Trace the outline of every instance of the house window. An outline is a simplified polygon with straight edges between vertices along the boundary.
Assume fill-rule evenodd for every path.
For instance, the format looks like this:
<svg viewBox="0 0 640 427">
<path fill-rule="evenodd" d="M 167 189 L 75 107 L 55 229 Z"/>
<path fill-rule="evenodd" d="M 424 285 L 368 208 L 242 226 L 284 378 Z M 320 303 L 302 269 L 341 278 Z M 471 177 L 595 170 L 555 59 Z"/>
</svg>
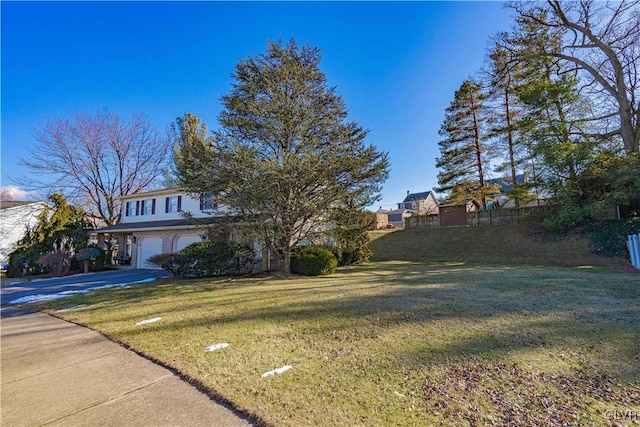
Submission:
<svg viewBox="0 0 640 427">
<path fill-rule="evenodd" d="M 213 200 L 213 194 L 209 193 L 204 193 L 200 198 L 200 210 L 202 211 L 215 209 L 217 206 L 217 202 L 216 204 Z"/>
<path fill-rule="evenodd" d="M 172 196 L 166 198 L 166 202 L 165 211 L 167 213 L 176 213 L 181 211 L 181 196 Z"/>
<path fill-rule="evenodd" d="M 126 205 L 126 216 L 135 216 L 137 213 L 137 209 L 136 209 L 138 204 L 135 202 L 127 202 Z"/>
<path fill-rule="evenodd" d="M 142 215 L 150 215 L 155 214 L 155 199 L 147 199 L 142 202 Z"/>
</svg>

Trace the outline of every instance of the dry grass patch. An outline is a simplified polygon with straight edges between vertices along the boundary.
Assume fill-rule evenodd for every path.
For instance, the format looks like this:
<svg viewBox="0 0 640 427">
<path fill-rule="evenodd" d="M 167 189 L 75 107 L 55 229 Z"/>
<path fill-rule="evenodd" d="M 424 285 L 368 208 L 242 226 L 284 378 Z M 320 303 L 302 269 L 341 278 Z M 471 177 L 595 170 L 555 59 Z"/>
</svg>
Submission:
<svg viewBox="0 0 640 427">
<path fill-rule="evenodd" d="M 592 269 L 486 266 L 470 266 L 463 263 L 424 264 L 404 262 L 384 262 L 343 269 L 331 277 L 275 279 L 262 278 L 159 282 L 54 301 L 40 306 L 50 311 L 85 303 L 89 306 L 56 315 L 89 326 L 181 372 L 240 409 L 269 424 L 281 426 L 390 425 L 609 425 L 605 411 L 640 410 L 640 291 L 638 275 Z M 281 375 L 262 378 L 264 372 L 286 365 L 294 367 Z M 208 353 L 203 349 L 220 341 L 230 343 L 228 348 Z M 160 316 L 160 322 L 134 327 L 137 321 Z"/>
</svg>

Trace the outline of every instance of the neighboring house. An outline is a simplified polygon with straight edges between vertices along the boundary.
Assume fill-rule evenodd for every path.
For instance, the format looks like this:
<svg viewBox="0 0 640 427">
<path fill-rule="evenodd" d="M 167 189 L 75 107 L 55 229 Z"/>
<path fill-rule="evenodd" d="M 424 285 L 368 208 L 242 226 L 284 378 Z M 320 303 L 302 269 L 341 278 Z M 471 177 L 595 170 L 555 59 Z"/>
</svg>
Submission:
<svg viewBox="0 0 640 427">
<path fill-rule="evenodd" d="M 0 201 L 0 263 L 3 265 L 8 262 L 8 256 L 14 249 L 15 245 L 25 234 L 26 230 L 34 227 L 37 223 L 38 216 L 49 206 L 44 202 L 22 201 Z"/>
<path fill-rule="evenodd" d="M 438 203 L 432 191 L 417 193 L 412 193 L 408 191 L 404 201 L 398 204 L 398 209 L 385 212 L 388 216 L 388 223 L 396 227 L 405 227 L 405 219 L 417 215 L 438 215 Z"/>
<path fill-rule="evenodd" d="M 480 204 L 476 200 L 471 200 L 461 204 L 453 203 L 439 205 L 439 213 L 440 227 L 457 226 L 467 226 L 467 214 L 476 211 L 480 208 Z"/>
<path fill-rule="evenodd" d="M 484 184 L 496 184 L 500 186 L 500 193 L 493 194 L 487 197 L 487 208 L 490 209 L 499 207 L 508 208 L 515 208 L 515 201 L 507 196 L 508 191 L 514 188 L 514 184 L 511 177 L 503 177 L 501 178 L 497 178 L 486 180 Z M 518 186 L 530 181 L 527 173 L 516 175 L 516 182 Z"/>
<path fill-rule="evenodd" d="M 430 191 L 419 193 L 411 193 L 407 190 L 407 194 L 403 202 L 398 203 L 398 210 L 402 209 L 414 211 L 418 215 L 438 214 L 438 203 L 432 191 Z"/>
<path fill-rule="evenodd" d="M 405 219 L 417 214 L 417 212 L 409 209 L 397 209 L 395 210 L 387 211 L 388 220 L 388 224 L 396 227 L 403 228 L 405 225 Z"/>
<path fill-rule="evenodd" d="M 208 227 L 220 219 L 209 213 L 214 208 L 209 197 L 204 196 L 199 198 L 188 195 L 174 187 L 160 190 L 144 192 L 121 197 L 122 212 L 120 224 L 95 230 L 100 244 L 107 238 L 118 241 L 117 255 L 113 258 L 116 263 L 128 264 L 136 268 L 158 268 L 147 261 L 153 255 L 180 251 L 190 244 L 211 238 Z M 214 240 L 227 241 L 232 237 L 227 233 L 213 237 Z M 188 212 L 192 216 L 188 220 L 183 214 Z"/>
<path fill-rule="evenodd" d="M 368 230 L 377 230 L 387 228 L 388 224 L 388 216 L 387 212 L 383 210 L 380 210 L 376 212 L 366 212 L 367 220 L 369 224 Z"/>
</svg>

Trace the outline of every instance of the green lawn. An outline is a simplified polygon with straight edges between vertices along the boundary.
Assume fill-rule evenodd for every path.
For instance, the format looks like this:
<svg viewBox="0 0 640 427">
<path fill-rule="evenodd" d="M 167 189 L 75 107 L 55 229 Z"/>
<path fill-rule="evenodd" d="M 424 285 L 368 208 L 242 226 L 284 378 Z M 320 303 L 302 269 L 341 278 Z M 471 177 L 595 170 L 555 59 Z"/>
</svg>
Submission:
<svg viewBox="0 0 640 427">
<path fill-rule="evenodd" d="M 88 306 L 55 315 L 93 328 L 168 366 L 266 424 L 279 426 L 502 425 L 614 425 L 610 415 L 640 413 L 640 274 L 595 268 L 516 266 L 400 261 L 381 261 L 344 269 L 326 278 L 258 278 L 168 281 L 136 285 L 128 289 L 99 291 L 38 305 L 49 312 L 83 303 Z M 264 372 L 289 364 L 292 369 L 280 375 L 261 378 Z M 204 347 L 225 341 L 230 347 L 207 353 Z M 134 326 L 139 321 L 161 316 L 157 323 Z"/>
</svg>

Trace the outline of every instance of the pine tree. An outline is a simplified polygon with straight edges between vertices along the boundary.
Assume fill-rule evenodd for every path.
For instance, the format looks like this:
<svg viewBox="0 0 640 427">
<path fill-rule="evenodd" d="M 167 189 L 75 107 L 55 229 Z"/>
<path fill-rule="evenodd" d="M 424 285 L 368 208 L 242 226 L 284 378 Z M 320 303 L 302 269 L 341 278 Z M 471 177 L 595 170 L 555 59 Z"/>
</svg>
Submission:
<svg viewBox="0 0 640 427">
<path fill-rule="evenodd" d="M 481 84 L 466 79 L 455 94 L 454 99 L 451 104 L 446 110 L 445 117 L 439 133 L 444 139 L 438 142 L 441 156 L 436 161 L 436 167 L 442 169 L 438 174 L 439 188 L 435 191 L 450 192 L 449 201 L 460 202 L 473 198 L 480 201 L 486 206 L 486 196 L 496 192 L 495 186 L 485 184 L 485 172 L 490 156 L 489 148 L 485 141 L 485 135 L 487 118 L 484 103 L 486 98 Z"/>
<path fill-rule="evenodd" d="M 502 161 L 496 168 L 496 172 L 507 172 L 512 188 L 507 194 L 515 201 L 516 207 L 521 202 L 525 202 L 533 199 L 529 190 L 530 184 L 525 182 L 521 184 L 516 179 L 518 171 L 525 169 L 537 170 L 534 164 L 529 167 L 528 163 L 533 161 L 527 146 L 522 121 L 525 107 L 517 95 L 517 88 L 522 78 L 522 64 L 516 55 L 502 46 L 503 39 L 507 36 L 503 34 L 498 38 L 493 51 L 489 54 L 490 68 L 487 73 L 489 92 L 489 100 L 491 112 L 489 137 L 490 143 Z"/>
</svg>

